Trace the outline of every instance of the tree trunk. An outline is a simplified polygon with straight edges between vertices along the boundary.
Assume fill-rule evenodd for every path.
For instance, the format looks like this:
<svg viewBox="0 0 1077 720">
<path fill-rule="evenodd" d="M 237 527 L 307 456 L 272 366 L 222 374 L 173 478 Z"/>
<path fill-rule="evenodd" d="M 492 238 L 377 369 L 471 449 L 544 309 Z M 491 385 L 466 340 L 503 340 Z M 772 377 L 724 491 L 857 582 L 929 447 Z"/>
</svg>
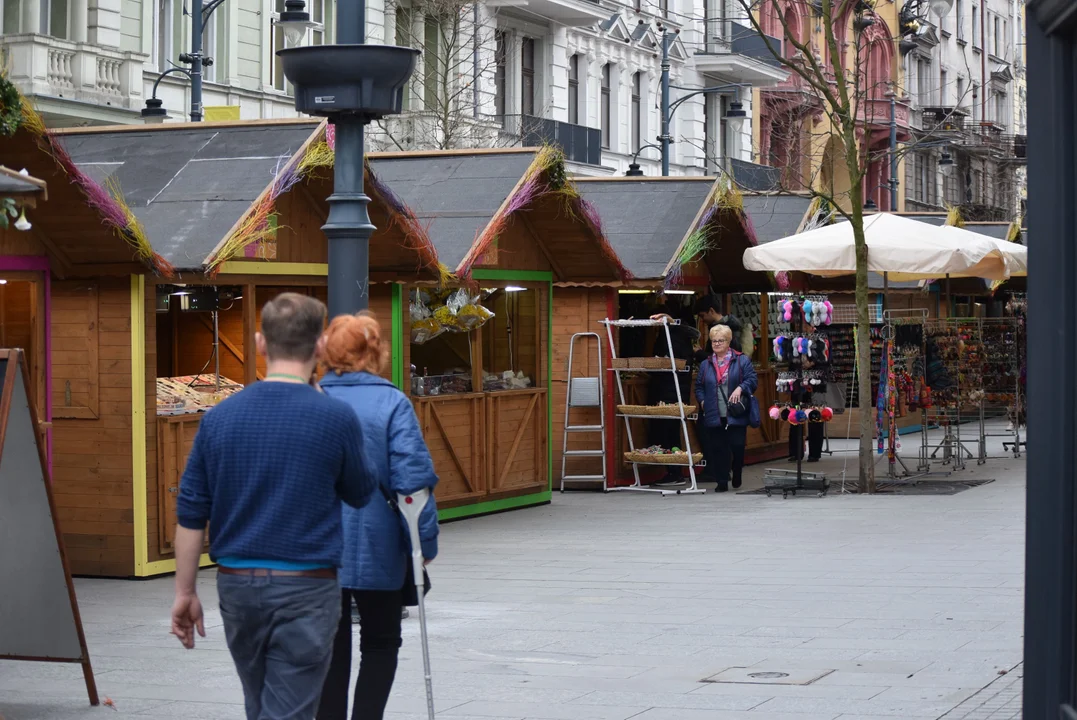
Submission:
<svg viewBox="0 0 1077 720">
<path fill-rule="evenodd" d="M 863 224 L 862 181 L 854 180 L 851 190 L 852 225 L 856 251 L 855 300 L 857 312 L 857 334 L 856 355 L 860 417 L 859 437 L 859 488 L 862 493 L 874 493 L 876 489 L 874 473 L 874 457 L 873 452 L 874 400 L 871 394 L 872 377 L 871 372 L 871 343 L 868 307 L 868 255 Z"/>
</svg>

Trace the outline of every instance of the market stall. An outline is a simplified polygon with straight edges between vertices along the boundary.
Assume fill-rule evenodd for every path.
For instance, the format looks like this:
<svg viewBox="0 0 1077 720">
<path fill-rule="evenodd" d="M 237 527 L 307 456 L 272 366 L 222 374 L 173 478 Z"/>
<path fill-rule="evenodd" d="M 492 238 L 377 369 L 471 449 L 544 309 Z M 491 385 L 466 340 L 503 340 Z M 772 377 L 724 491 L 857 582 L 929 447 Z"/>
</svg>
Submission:
<svg viewBox="0 0 1077 720">
<path fill-rule="evenodd" d="M 803 222 L 811 200 L 801 196 L 743 195 L 710 178 L 579 178 L 581 193 L 596 209 L 609 242 L 634 275 L 622 290 L 598 287 L 557 287 L 554 305 L 567 309 L 555 319 L 555 340 L 563 349 L 554 372 L 566 373 L 568 340 L 574 332 L 593 331 L 602 318 L 621 319 L 646 317 L 660 310 L 671 311 L 693 325 L 692 311 L 695 300 L 710 291 L 724 304 L 724 310 L 752 323 L 750 353 L 761 377 L 760 388 L 774 387 L 763 380 L 773 371 L 758 339 L 765 332 L 766 315 L 750 312 L 749 303 L 754 300 L 755 308 L 775 285 L 766 274 L 745 271 L 739 259 L 743 248 L 778 237 L 785 231 L 795 232 Z M 614 421 L 613 382 L 606 383 L 608 447 L 614 448 L 606 471 L 614 485 L 634 476 L 632 467 L 622 460 L 628 448 L 626 421 L 637 439 L 647 437 L 648 420 L 637 417 Z M 613 327 L 618 357 L 652 356 L 658 329 L 649 327 Z M 784 445 L 786 429 L 767 418 L 761 428 L 748 431 L 748 462 L 757 461 Z M 656 381 L 651 372 L 620 373 L 627 403 L 648 405 Z M 565 474 L 593 473 L 594 459 L 571 458 Z M 588 355 L 577 360 L 577 369 L 592 366 L 593 360 Z M 773 391 L 765 390 L 761 402 L 770 401 Z M 689 438 L 695 444 L 693 423 L 689 424 Z M 568 375 L 561 375 L 558 382 L 565 383 Z M 642 469 L 648 477 L 656 472 Z"/>
<path fill-rule="evenodd" d="M 410 356 L 403 374 L 439 474 L 438 502 L 443 520 L 550 501 L 551 473 L 552 380 L 554 372 L 552 324 L 556 315 L 554 283 L 571 282 L 609 286 L 621 284 L 629 275 L 605 241 L 597 219 L 564 173 L 563 158 L 554 150 L 515 149 L 440 153 L 372 154 L 371 166 L 425 225 L 440 259 L 458 279 L 443 289 L 422 285 L 408 289 L 409 310 L 405 320 Z"/>
<path fill-rule="evenodd" d="M 202 416 L 217 403 L 265 375 L 264 358 L 256 357 L 254 337 L 260 325 L 260 307 L 280 292 L 298 292 L 326 299 L 327 243 L 320 229 L 326 219 L 332 180 L 332 155 L 322 122 L 304 121 L 241 122 L 210 126 L 179 124 L 64 132 L 64 144 L 77 166 L 111 185 L 130 209 L 160 265 L 158 274 L 132 274 L 124 281 L 130 333 L 123 361 L 130 366 L 129 391 L 145 401 L 124 408 L 130 447 L 128 494 L 135 521 L 120 528 L 127 546 L 114 554 L 112 574 L 145 576 L 172 571 L 175 504 L 186 460 Z M 371 198 L 370 215 L 378 228 L 371 241 L 370 305 L 387 329 L 393 328 L 394 349 L 400 349 L 402 282 L 437 281 L 441 275 L 435 254 L 420 225 L 369 170 L 366 189 Z M 401 357 L 396 353 L 385 375 L 399 381 Z M 112 462 L 99 449 L 97 464 Z"/>
</svg>

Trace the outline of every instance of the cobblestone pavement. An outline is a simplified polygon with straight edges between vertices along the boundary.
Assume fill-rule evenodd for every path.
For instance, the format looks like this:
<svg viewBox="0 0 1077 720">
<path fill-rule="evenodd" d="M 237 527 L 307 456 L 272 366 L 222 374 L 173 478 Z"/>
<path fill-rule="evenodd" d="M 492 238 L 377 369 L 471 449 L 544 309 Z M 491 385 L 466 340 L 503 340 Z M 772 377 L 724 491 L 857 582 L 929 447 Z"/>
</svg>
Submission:
<svg viewBox="0 0 1077 720">
<path fill-rule="evenodd" d="M 438 717 L 453 720 L 911 720 L 1011 718 L 1021 673 L 998 676 L 1022 660 L 1024 462 L 1011 458 L 975 465 L 951 478 L 993 478 L 997 481 L 953 495 L 778 497 L 733 494 L 669 497 L 628 493 L 555 495 L 553 505 L 443 525 L 442 556 L 431 566 L 430 627 Z M 77 720 L 122 717 L 240 720 L 243 716 L 241 691 L 222 636 L 211 569 L 199 576 L 210 636 L 186 652 L 167 633 L 172 581 L 77 580 L 76 585 L 100 691 L 116 708 L 88 708 L 77 667 L 0 661 L 0 714 L 7 720 Z M 426 718 L 416 613 L 405 624 L 405 642 L 388 720 Z M 843 466 L 856 469 L 856 456 L 837 454 L 812 467 L 838 479 Z M 749 471 L 746 484 L 759 484 L 763 466 Z"/>
<path fill-rule="evenodd" d="M 1021 720 L 1022 714 L 1023 664 L 1022 664 L 958 706 L 944 716 L 941 720 Z"/>
</svg>

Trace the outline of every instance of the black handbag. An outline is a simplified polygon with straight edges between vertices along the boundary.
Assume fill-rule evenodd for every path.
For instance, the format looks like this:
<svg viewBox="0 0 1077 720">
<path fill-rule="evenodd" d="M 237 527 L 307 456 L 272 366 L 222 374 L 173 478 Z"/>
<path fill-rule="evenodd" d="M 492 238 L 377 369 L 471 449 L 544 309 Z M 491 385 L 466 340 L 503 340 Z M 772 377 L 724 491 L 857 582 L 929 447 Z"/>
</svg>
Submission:
<svg viewBox="0 0 1077 720">
<path fill-rule="evenodd" d="M 414 607 L 418 605 L 419 601 L 414 574 L 414 565 L 412 557 L 408 555 L 406 561 L 406 569 L 404 583 L 402 587 L 402 604 L 406 607 Z M 385 487 L 379 484 L 379 488 L 389 505 L 406 528 L 406 522 L 400 512 L 398 503 Z M 423 572 L 423 593 L 424 597 L 430 592 L 432 585 L 428 573 L 424 567 Z"/>
</svg>

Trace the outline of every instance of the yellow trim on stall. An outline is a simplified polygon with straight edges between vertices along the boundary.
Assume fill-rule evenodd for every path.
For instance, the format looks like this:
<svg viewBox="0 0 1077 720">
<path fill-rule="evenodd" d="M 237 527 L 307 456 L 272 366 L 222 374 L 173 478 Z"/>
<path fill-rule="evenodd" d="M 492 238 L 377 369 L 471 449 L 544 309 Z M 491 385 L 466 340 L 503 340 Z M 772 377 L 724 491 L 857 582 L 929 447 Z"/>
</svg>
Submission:
<svg viewBox="0 0 1077 720">
<path fill-rule="evenodd" d="M 278 262 L 254 261 L 227 261 L 221 264 L 220 274 L 261 275 L 295 276 L 299 275 L 318 276 L 328 276 L 328 263 Z"/>
<path fill-rule="evenodd" d="M 175 572 L 175 559 L 148 562 L 149 538 L 147 496 L 146 387 L 146 289 L 145 275 L 131 275 L 131 381 L 132 403 L 132 461 L 134 574 L 137 578 Z M 212 564 L 208 555 L 203 554 L 200 560 L 201 567 Z"/>
</svg>

